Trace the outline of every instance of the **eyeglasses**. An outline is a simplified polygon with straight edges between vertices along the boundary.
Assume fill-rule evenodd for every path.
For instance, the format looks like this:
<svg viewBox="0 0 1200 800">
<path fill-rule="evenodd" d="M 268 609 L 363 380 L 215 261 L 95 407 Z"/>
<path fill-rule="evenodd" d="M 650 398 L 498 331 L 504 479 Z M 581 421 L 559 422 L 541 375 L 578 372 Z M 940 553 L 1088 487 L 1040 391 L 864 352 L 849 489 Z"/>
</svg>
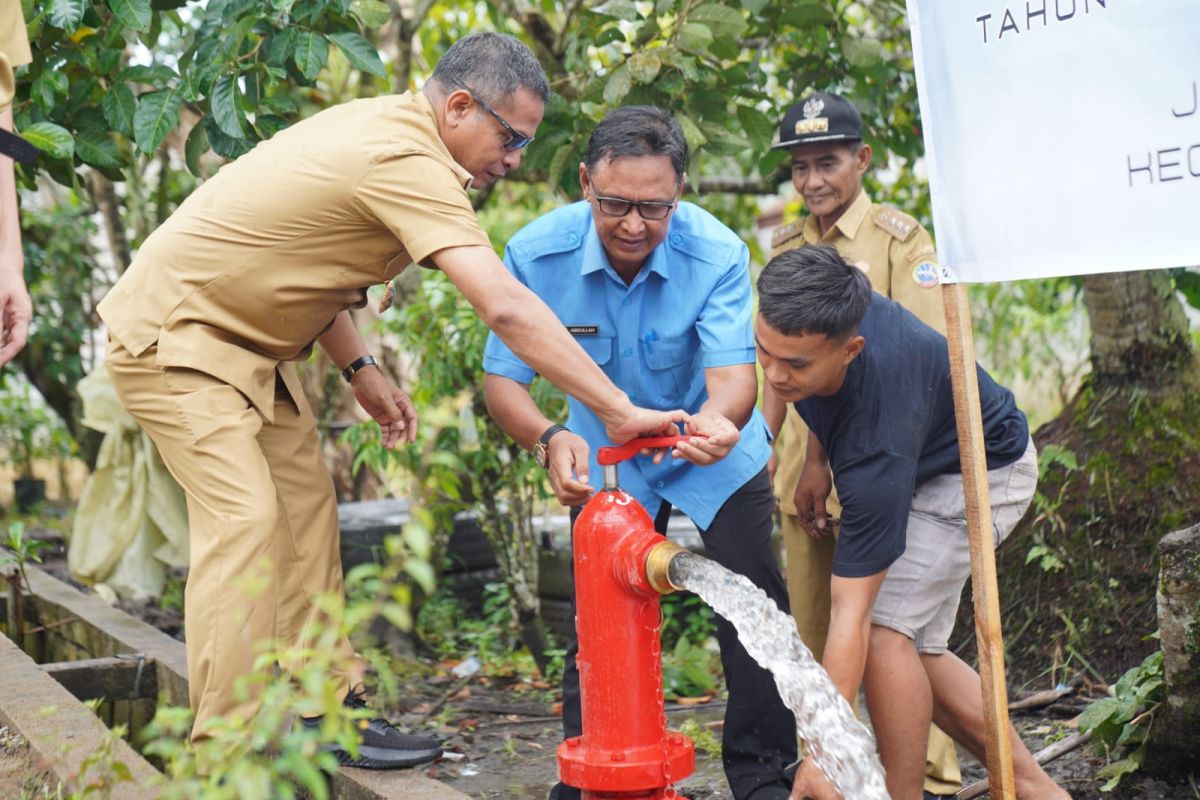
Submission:
<svg viewBox="0 0 1200 800">
<path fill-rule="evenodd" d="M 660 221 L 666 219 L 676 204 L 672 202 L 652 201 L 633 201 L 619 197 L 596 195 L 595 197 L 602 213 L 608 216 L 617 217 L 625 217 L 635 206 L 642 219 L 652 221 Z"/>
<path fill-rule="evenodd" d="M 449 78 L 449 80 L 467 92 L 475 102 L 496 120 L 508 135 L 508 139 L 504 143 L 504 148 L 509 151 L 519 150 L 524 148 L 534 141 L 534 137 L 523 134 L 519 132 L 485 101 L 481 98 L 468 86 L 454 78 Z"/>
</svg>

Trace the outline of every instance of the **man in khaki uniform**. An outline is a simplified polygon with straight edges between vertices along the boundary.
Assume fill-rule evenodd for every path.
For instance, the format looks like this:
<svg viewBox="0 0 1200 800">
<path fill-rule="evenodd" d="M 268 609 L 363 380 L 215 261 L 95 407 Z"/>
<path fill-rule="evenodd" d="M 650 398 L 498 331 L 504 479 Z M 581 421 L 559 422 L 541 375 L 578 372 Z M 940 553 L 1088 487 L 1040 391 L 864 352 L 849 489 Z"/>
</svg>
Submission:
<svg viewBox="0 0 1200 800">
<path fill-rule="evenodd" d="M 30 63 L 31 54 L 19 0 L 0 0 L 0 367 L 8 362 L 25 346 L 32 311 L 30 298 L 25 283 L 13 160 L 32 161 L 37 151 L 29 144 L 13 134 L 13 116 L 11 104 L 15 90 L 13 68 Z"/>
<path fill-rule="evenodd" d="M 828 244 L 867 274 L 874 290 L 899 303 L 942 334 L 946 333 L 940 293 L 931 289 L 936 285 L 936 253 L 930 236 L 914 218 L 893 208 L 873 203 L 862 189 L 862 178 L 871 162 L 872 148 L 863 142 L 861 116 L 852 104 L 838 95 L 815 91 L 791 108 L 781 121 L 779 148 L 791 151 L 793 184 L 804 199 L 809 215 L 777 229 L 772 240 L 771 256 L 809 244 Z M 807 430 L 795 409 L 779 400 L 767 383 L 763 386 L 763 409 L 768 425 L 776 436 L 774 486 L 779 502 L 790 604 L 801 638 L 820 662 L 830 624 L 830 582 L 836 527 L 826 529 L 797 491 L 806 451 Z M 929 794 L 950 795 L 962 786 L 953 741 L 935 727 L 931 730 L 926 787 Z M 835 493 L 828 499 L 829 516 L 835 521 L 841 514 Z"/>
<path fill-rule="evenodd" d="M 273 639 L 305 648 L 322 620 L 312 596 L 342 591 L 335 498 L 310 412 L 293 366 L 318 342 L 343 371 L 361 405 L 381 425 L 385 446 L 415 440 L 417 417 L 410 401 L 377 367 L 347 311 L 365 303 L 368 286 L 388 282 L 412 262 L 443 270 L 493 330 L 541 374 L 598 412 L 615 440 L 665 428 L 686 415 L 637 409 L 603 374 L 540 300 L 510 276 L 479 226 L 466 189 L 486 187 L 516 167 L 541 120 L 550 89 L 533 54 L 514 37 L 479 33 L 450 47 L 422 92 L 353 101 L 318 113 L 262 143 L 197 189 L 150 238 L 98 309 L 111 334 L 107 365 L 122 401 L 152 437 L 188 497 L 191 568 L 186 590 L 186 631 L 194 739 L 204 738 L 213 717 L 247 719 L 257 712 L 258 699 L 235 693 L 236 680 L 251 673 L 260 642 Z M 343 763 L 378 768 L 410 766 L 441 755 L 434 739 L 402 735 L 381 719 L 366 729 L 359 759 L 335 750 Z M 362 667 L 347 641 L 340 642 L 342 670 L 332 677 L 350 705 L 358 705 Z"/>
</svg>

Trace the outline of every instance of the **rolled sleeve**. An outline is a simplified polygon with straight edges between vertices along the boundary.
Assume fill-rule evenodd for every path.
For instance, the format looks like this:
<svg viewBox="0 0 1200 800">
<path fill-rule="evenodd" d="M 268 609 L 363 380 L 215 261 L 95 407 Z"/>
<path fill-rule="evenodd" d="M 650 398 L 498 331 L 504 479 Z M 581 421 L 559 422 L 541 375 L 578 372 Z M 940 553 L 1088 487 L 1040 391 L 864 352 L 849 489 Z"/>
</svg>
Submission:
<svg viewBox="0 0 1200 800">
<path fill-rule="evenodd" d="M 751 325 L 752 295 L 749 271 L 749 251 L 743 242 L 734 250 L 733 258 L 709 295 L 695 325 L 700 341 L 702 367 L 709 368 L 729 366 L 754 362 L 756 357 Z"/>
<path fill-rule="evenodd" d="M 459 246 L 491 246 L 490 240 L 480 226 L 465 189 L 457 183 L 454 171 L 433 156 L 418 149 L 403 149 L 380 158 L 368 171 L 356 187 L 356 197 L 368 213 L 388 227 L 404 246 L 413 262 L 420 263 L 439 250 Z"/>
</svg>

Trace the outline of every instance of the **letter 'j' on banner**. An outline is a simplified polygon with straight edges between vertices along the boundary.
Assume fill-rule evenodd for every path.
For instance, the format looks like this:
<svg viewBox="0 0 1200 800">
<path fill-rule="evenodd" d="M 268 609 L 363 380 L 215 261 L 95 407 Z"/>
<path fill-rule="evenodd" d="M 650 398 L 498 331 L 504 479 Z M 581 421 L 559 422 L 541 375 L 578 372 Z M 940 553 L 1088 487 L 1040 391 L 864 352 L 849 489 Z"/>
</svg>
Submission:
<svg viewBox="0 0 1200 800">
<path fill-rule="evenodd" d="M 990 282 L 1039 277 L 1200 265 L 1200 0 L 907 0 L 912 35 L 936 234 L 944 282 Z"/>
</svg>

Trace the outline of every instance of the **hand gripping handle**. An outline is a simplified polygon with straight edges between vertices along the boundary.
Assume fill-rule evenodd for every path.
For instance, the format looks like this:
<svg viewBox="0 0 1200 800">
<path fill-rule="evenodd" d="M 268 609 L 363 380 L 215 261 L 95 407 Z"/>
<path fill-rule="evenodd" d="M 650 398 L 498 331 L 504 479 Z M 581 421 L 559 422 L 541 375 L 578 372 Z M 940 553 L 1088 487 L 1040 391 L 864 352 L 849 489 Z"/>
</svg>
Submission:
<svg viewBox="0 0 1200 800">
<path fill-rule="evenodd" d="M 599 465 L 604 466 L 613 465 L 633 457 L 645 449 L 669 448 L 675 446 L 679 441 L 695 438 L 704 438 L 697 435 L 668 435 L 664 436 L 658 436 L 635 438 L 619 446 L 600 447 L 597 452 L 597 460 Z"/>
</svg>

